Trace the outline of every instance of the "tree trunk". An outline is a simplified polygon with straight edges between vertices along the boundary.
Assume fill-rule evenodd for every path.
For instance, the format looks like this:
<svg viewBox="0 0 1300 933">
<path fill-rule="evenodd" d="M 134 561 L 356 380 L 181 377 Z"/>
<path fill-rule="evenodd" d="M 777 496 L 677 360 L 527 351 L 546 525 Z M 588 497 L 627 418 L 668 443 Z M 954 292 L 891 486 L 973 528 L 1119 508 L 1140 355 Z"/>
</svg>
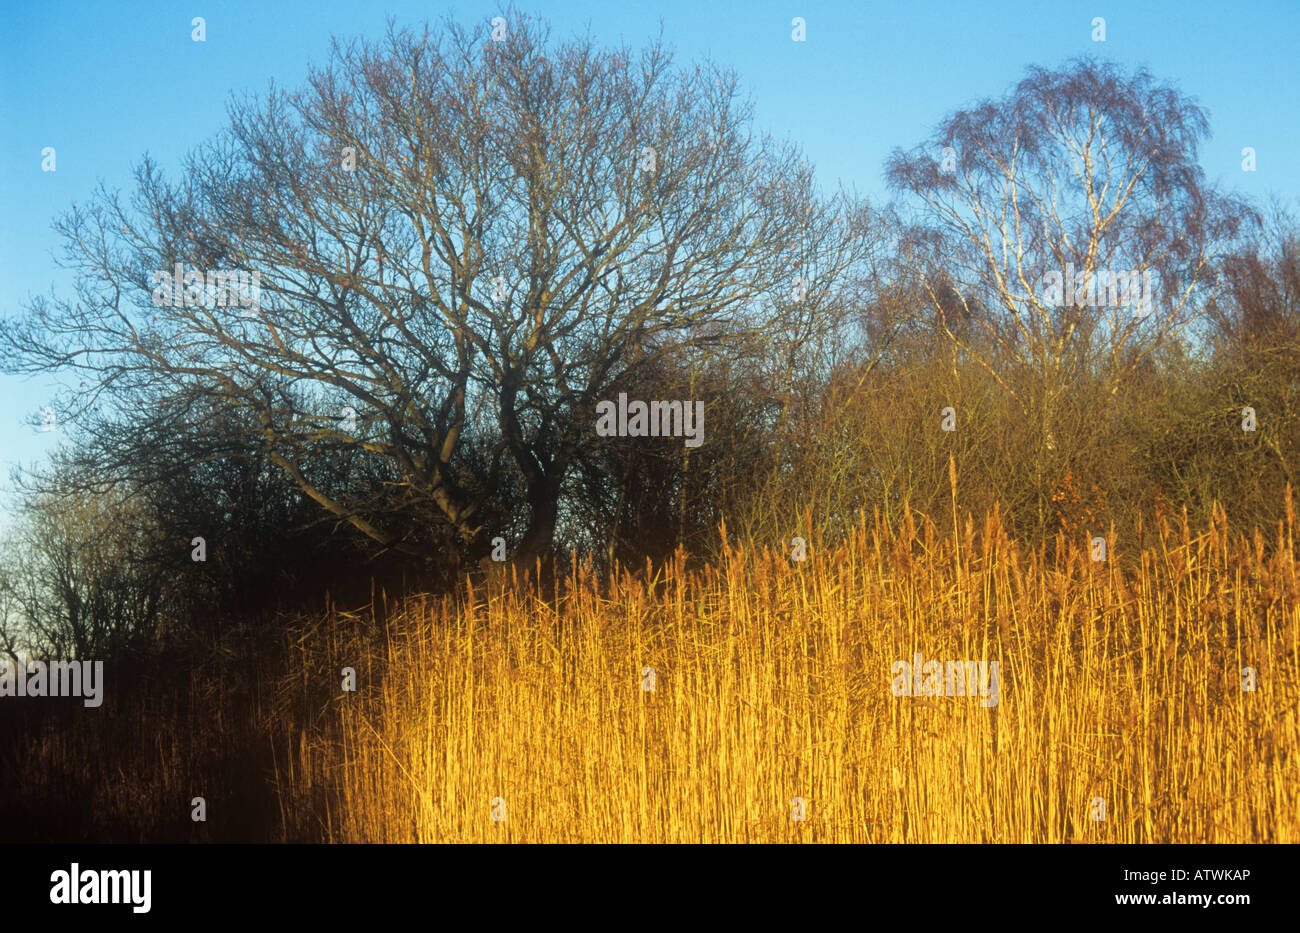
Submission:
<svg viewBox="0 0 1300 933">
<path fill-rule="evenodd" d="M 542 488 L 529 497 L 532 512 L 528 528 L 512 560 L 524 569 L 530 568 L 540 557 L 544 566 L 552 559 L 553 540 L 558 516 L 558 490 L 552 490 L 553 483 L 548 479 L 543 481 Z"/>
</svg>

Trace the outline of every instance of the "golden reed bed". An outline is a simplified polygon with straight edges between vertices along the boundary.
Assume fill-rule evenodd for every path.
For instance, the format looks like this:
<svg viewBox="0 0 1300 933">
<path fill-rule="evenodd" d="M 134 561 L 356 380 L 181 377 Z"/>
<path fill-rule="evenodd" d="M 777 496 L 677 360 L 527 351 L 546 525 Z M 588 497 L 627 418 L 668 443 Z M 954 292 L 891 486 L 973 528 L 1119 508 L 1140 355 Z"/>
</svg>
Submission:
<svg viewBox="0 0 1300 933">
<path fill-rule="evenodd" d="M 658 572 L 598 580 L 579 570 L 550 602 L 517 577 L 472 592 L 467 600 L 411 600 L 369 639 L 329 638 L 327 665 L 356 667 L 358 690 L 338 695 L 292 749 L 290 768 L 277 776 L 283 807 L 315 805 L 328 839 L 350 842 L 786 842 L 1295 842 L 1300 840 L 1299 603 L 1290 496 L 1276 535 L 1233 536 L 1221 511 L 1201 534 L 1164 525 L 1140 543 L 1108 537 L 1108 561 L 1093 562 L 1087 542 L 1055 541 L 1029 554 L 1009 542 L 996 516 L 943 540 L 927 520 L 896 531 L 867 520 L 836 547 L 811 539 L 806 563 L 793 562 L 788 552 L 732 548 L 719 567 L 687 572 L 681 561 Z M 920 653 L 925 659 L 997 661 L 1001 684 L 996 706 L 966 696 L 894 696 L 891 665 Z M 1243 668 L 1254 668 L 1255 690 L 1243 690 Z"/>
</svg>

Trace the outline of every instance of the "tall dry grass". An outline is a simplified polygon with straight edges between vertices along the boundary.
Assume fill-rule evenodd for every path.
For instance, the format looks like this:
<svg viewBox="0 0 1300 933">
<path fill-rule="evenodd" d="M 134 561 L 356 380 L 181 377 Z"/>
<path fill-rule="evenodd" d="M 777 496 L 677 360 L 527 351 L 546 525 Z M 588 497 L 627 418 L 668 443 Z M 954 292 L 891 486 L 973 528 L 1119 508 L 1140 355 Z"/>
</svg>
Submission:
<svg viewBox="0 0 1300 933">
<path fill-rule="evenodd" d="M 515 578 L 454 600 L 412 600 L 365 638 L 303 639 L 301 677 L 334 677 L 342 664 L 357 668 L 360 689 L 330 698 L 299 737 L 278 780 L 284 808 L 315 807 L 324 837 L 335 841 L 900 842 L 1294 842 L 1300 840 L 1300 661 L 1300 614 L 1290 497 L 1274 540 L 1233 536 L 1220 509 L 1203 533 L 1163 524 L 1143 543 L 1109 539 L 1108 561 L 1092 562 L 1085 540 L 1024 552 L 1005 536 L 996 514 L 950 538 L 923 519 L 896 530 L 864 519 L 849 539 L 833 547 L 812 539 L 806 563 L 771 551 L 732 547 L 718 567 L 688 572 L 682 560 L 659 571 L 599 580 L 581 568 L 548 600 L 533 583 Z M 1001 702 L 985 709 L 977 697 L 895 697 L 890 665 L 918 653 L 927 659 L 998 660 Z M 1241 689 L 1245 666 L 1258 672 L 1255 692 Z M 791 818 L 795 797 L 806 800 L 806 821 Z M 646 666 L 657 673 L 654 692 L 641 689 Z M 1095 797 L 1105 801 L 1105 821 L 1090 819 Z M 494 797 L 504 802 L 504 820 L 492 820 Z"/>
</svg>

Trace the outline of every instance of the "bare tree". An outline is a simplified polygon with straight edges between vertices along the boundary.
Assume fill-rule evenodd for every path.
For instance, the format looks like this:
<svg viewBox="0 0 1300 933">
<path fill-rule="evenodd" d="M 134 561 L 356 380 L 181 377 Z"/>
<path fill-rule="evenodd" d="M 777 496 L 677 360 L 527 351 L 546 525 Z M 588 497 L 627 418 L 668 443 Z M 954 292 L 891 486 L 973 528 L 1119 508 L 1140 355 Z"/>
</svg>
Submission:
<svg viewBox="0 0 1300 933">
<path fill-rule="evenodd" d="M 1237 251 L 1225 257 L 1221 265 L 1223 287 L 1207 308 L 1212 329 L 1212 337 L 1234 349 L 1255 355 L 1291 351 L 1300 332 L 1300 226 L 1294 213 L 1281 202 L 1274 200 L 1256 234 Z"/>
<path fill-rule="evenodd" d="M 138 499 L 133 500 L 120 489 L 99 495 L 40 496 L 25 503 L 22 522 L 7 543 L 0 589 L 6 615 L 11 616 L 6 629 L 0 629 L 4 649 L 12 656 L 21 638 L 26 649 L 61 657 L 104 657 L 153 637 L 166 596 L 165 573 L 146 559 L 152 554 L 152 539 L 156 531 Z"/>
<path fill-rule="evenodd" d="M 866 212 L 850 197 L 821 198 L 795 148 L 755 136 L 733 75 L 711 67 L 676 68 L 661 41 L 639 52 L 599 49 L 589 37 L 553 43 L 545 27 L 510 10 L 505 28 L 447 26 L 422 35 L 391 27 L 383 44 L 335 44 L 328 66 L 312 73 L 307 89 L 232 104 L 230 129 L 191 156 L 177 185 L 146 160 L 130 207 L 105 192 L 61 221 L 70 263 L 84 276 L 76 300 L 37 301 L 27 317 L 0 330 L 12 370 L 80 369 L 86 385 L 60 403 L 68 417 L 82 417 L 105 396 L 116 411 L 131 410 L 143 392 L 219 402 L 257 415 L 265 454 L 323 508 L 388 547 L 418 552 L 417 538 L 397 513 L 343 500 L 312 480 L 309 460 L 355 446 L 392 465 L 392 491 L 410 503 L 432 503 L 448 526 L 468 540 L 481 533 L 487 502 L 517 476 L 528 507 L 516 553 L 539 555 L 551 544 L 564 479 L 613 380 L 636 380 L 636 368 L 708 333 L 752 333 L 816 310 L 866 242 Z M 223 303 L 212 295 L 214 268 L 257 272 L 261 300 Z M 180 262 L 186 276 L 179 305 L 165 278 Z"/>
<path fill-rule="evenodd" d="M 1078 60 L 1057 71 L 1034 67 L 1004 99 L 983 101 L 945 118 L 928 144 L 891 155 L 887 172 L 894 187 L 917 198 L 923 210 L 912 241 L 914 262 L 936 311 L 936 327 L 959 351 L 984 367 L 1039 431 L 1037 472 L 1059 441 L 1052 429 L 1065 395 L 1097 376 L 1107 399 L 1161 346 L 1183 331 L 1205 308 L 1206 282 L 1222 250 L 1251 213 L 1245 205 L 1219 195 L 1206 181 L 1196 159 L 1198 141 L 1207 133 L 1207 116 L 1195 103 L 1142 71 L 1126 75 L 1115 65 Z"/>
</svg>

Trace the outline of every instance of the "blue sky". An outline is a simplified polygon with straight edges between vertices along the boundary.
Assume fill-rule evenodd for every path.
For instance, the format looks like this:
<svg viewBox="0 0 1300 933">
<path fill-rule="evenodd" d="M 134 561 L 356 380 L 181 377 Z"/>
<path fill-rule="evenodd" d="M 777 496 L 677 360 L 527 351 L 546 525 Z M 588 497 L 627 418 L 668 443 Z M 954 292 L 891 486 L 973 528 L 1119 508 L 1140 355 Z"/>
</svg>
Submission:
<svg viewBox="0 0 1300 933">
<path fill-rule="evenodd" d="M 1055 66 L 1080 53 L 1141 66 L 1195 98 L 1210 112 L 1212 137 L 1201 152 L 1208 177 L 1247 195 L 1300 198 L 1300 86 L 1294 51 L 1300 36 L 1300 2 L 1060 2 L 1045 0 L 998 2 L 669 2 L 525 2 L 519 9 L 549 19 L 559 37 L 589 28 L 601 40 L 639 45 L 662 30 L 682 62 L 708 58 L 736 70 L 755 101 L 759 127 L 801 142 L 826 185 L 841 181 L 873 199 L 884 199 L 883 162 L 892 148 L 920 143 L 943 115 L 974 100 L 1004 93 L 1030 64 Z M 390 14 L 402 25 L 434 21 L 451 11 L 460 20 L 497 15 L 497 2 L 329 0 L 115 4 L 49 1 L 10 5 L 0 32 L 0 313 L 14 315 L 35 293 L 68 292 L 71 279 L 54 265 L 53 219 L 102 183 L 127 190 L 132 168 L 146 151 L 174 173 L 185 150 L 222 128 L 230 92 L 301 83 L 309 62 L 325 60 L 330 35 L 379 37 Z M 53 381 L 0 376 L 0 491 L 15 463 L 33 464 L 65 436 L 63 431 L 41 432 L 24 422 L 48 402 Z M 1240 151 L 1249 145 L 1257 151 L 1257 172 L 1242 172 Z M 41 172 L 43 147 L 55 147 L 57 171 Z M 191 18 L 206 20 L 206 42 L 191 41 Z M 806 20 L 806 42 L 790 41 L 793 17 Z M 1106 20 L 1106 42 L 1093 42 L 1092 19 Z M 9 498 L 0 492 L 0 524 Z"/>
</svg>

